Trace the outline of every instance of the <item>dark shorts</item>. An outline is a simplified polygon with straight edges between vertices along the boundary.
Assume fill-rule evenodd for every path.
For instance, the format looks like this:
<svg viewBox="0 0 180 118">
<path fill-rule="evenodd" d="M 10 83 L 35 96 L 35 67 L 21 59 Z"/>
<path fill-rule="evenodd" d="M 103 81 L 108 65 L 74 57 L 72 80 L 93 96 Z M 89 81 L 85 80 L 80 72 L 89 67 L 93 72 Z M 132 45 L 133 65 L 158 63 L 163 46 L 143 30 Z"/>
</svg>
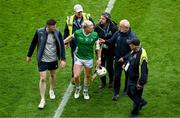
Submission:
<svg viewBox="0 0 180 118">
<path fill-rule="evenodd" d="M 58 61 L 53 61 L 55 62 L 39 62 L 38 65 L 39 72 L 49 70 L 56 70 L 58 67 Z"/>
</svg>

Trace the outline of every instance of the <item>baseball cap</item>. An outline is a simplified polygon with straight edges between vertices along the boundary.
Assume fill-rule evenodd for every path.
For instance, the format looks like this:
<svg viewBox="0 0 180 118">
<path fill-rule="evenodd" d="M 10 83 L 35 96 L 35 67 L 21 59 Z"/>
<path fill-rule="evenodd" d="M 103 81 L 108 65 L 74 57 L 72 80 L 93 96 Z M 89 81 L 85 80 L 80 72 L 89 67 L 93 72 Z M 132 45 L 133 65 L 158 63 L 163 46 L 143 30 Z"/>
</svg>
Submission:
<svg viewBox="0 0 180 118">
<path fill-rule="evenodd" d="M 76 4 L 74 7 L 74 11 L 76 12 L 80 12 L 83 11 L 83 7 L 79 4 Z"/>
<path fill-rule="evenodd" d="M 135 38 L 132 39 L 126 41 L 128 42 L 126 43 L 130 44 L 134 44 L 135 46 L 139 46 L 140 44 L 140 43 L 139 39 Z"/>
</svg>

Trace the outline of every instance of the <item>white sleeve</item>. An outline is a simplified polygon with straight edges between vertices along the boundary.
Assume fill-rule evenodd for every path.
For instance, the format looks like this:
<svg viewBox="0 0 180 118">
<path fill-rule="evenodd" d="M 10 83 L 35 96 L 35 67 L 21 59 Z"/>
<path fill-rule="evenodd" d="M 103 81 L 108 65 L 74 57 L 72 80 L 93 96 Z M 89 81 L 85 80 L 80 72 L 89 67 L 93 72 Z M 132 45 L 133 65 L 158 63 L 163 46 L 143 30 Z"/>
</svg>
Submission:
<svg viewBox="0 0 180 118">
<path fill-rule="evenodd" d="M 72 38 L 74 38 L 74 32 L 72 35 Z"/>
</svg>

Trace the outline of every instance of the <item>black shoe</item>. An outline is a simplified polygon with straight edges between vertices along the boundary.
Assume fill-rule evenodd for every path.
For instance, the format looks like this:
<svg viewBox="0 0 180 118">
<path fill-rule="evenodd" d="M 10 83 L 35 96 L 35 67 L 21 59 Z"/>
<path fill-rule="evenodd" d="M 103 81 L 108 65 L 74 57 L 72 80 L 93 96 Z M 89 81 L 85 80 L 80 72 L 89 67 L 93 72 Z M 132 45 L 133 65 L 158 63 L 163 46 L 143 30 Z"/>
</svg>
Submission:
<svg viewBox="0 0 180 118">
<path fill-rule="evenodd" d="M 136 117 L 138 114 L 138 110 L 134 110 L 134 108 L 131 112 L 131 113 L 129 117 Z"/>
<path fill-rule="evenodd" d="M 101 82 L 99 86 L 99 89 L 101 89 L 105 88 L 106 84 L 104 84 Z"/>
<path fill-rule="evenodd" d="M 117 101 L 119 97 L 119 94 L 114 94 L 116 95 L 113 95 L 112 99 L 113 101 Z"/>
<path fill-rule="evenodd" d="M 148 102 L 144 100 L 140 103 L 139 110 L 141 110 L 143 106 L 145 106 Z"/>
<path fill-rule="evenodd" d="M 129 118 L 132 118 L 138 116 L 138 114 L 134 114 L 132 112 L 129 116 Z"/>
<path fill-rule="evenodd" d="M 133 108 L 131 112 L 131 117 L 136 117 L 137 116 L 139 112 L 140 104 L 139 105 L 134 103 L 133 106 Z"/>
</svg>

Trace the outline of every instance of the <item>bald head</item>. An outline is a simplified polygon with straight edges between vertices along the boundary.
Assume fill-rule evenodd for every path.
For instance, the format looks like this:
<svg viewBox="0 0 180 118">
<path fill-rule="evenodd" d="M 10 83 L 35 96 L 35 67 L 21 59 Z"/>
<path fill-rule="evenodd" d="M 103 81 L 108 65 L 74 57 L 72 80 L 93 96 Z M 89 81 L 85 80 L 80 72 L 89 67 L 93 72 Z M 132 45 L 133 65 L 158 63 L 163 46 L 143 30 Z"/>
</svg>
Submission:
<svg viewBox="0 0 180 118">
<path fill-rule="evenodd" d="M 129 29 L 130 25 L 130 24 L 128 20 L 126 19 L 122 19 L 124 20 L 121 20 L 119 24 L 122 26 L 128 27 Z"/>
<path fill-rule="evenodd" d="M 119 22 L 119 27 L 121 32 L 125 33 L 129 31 L 130 25 L 129 21 L 126 19 L 124 19 Z"/>
<path fill-rule="evenodd" d="M 94 27 L 93 23 L 89 20 L 85 20 L 82 25 L 83 28 L 88 28 L 86 27 L 93 28 Z"/>
<path fill-rule="evenodd" d="M 94 24 L 89 20 L 85 20 L 82 25 L 82 27 L 84 30 L 86 34 L 87 34 L 91 33 L 94 29 Z"/>
</svg>

